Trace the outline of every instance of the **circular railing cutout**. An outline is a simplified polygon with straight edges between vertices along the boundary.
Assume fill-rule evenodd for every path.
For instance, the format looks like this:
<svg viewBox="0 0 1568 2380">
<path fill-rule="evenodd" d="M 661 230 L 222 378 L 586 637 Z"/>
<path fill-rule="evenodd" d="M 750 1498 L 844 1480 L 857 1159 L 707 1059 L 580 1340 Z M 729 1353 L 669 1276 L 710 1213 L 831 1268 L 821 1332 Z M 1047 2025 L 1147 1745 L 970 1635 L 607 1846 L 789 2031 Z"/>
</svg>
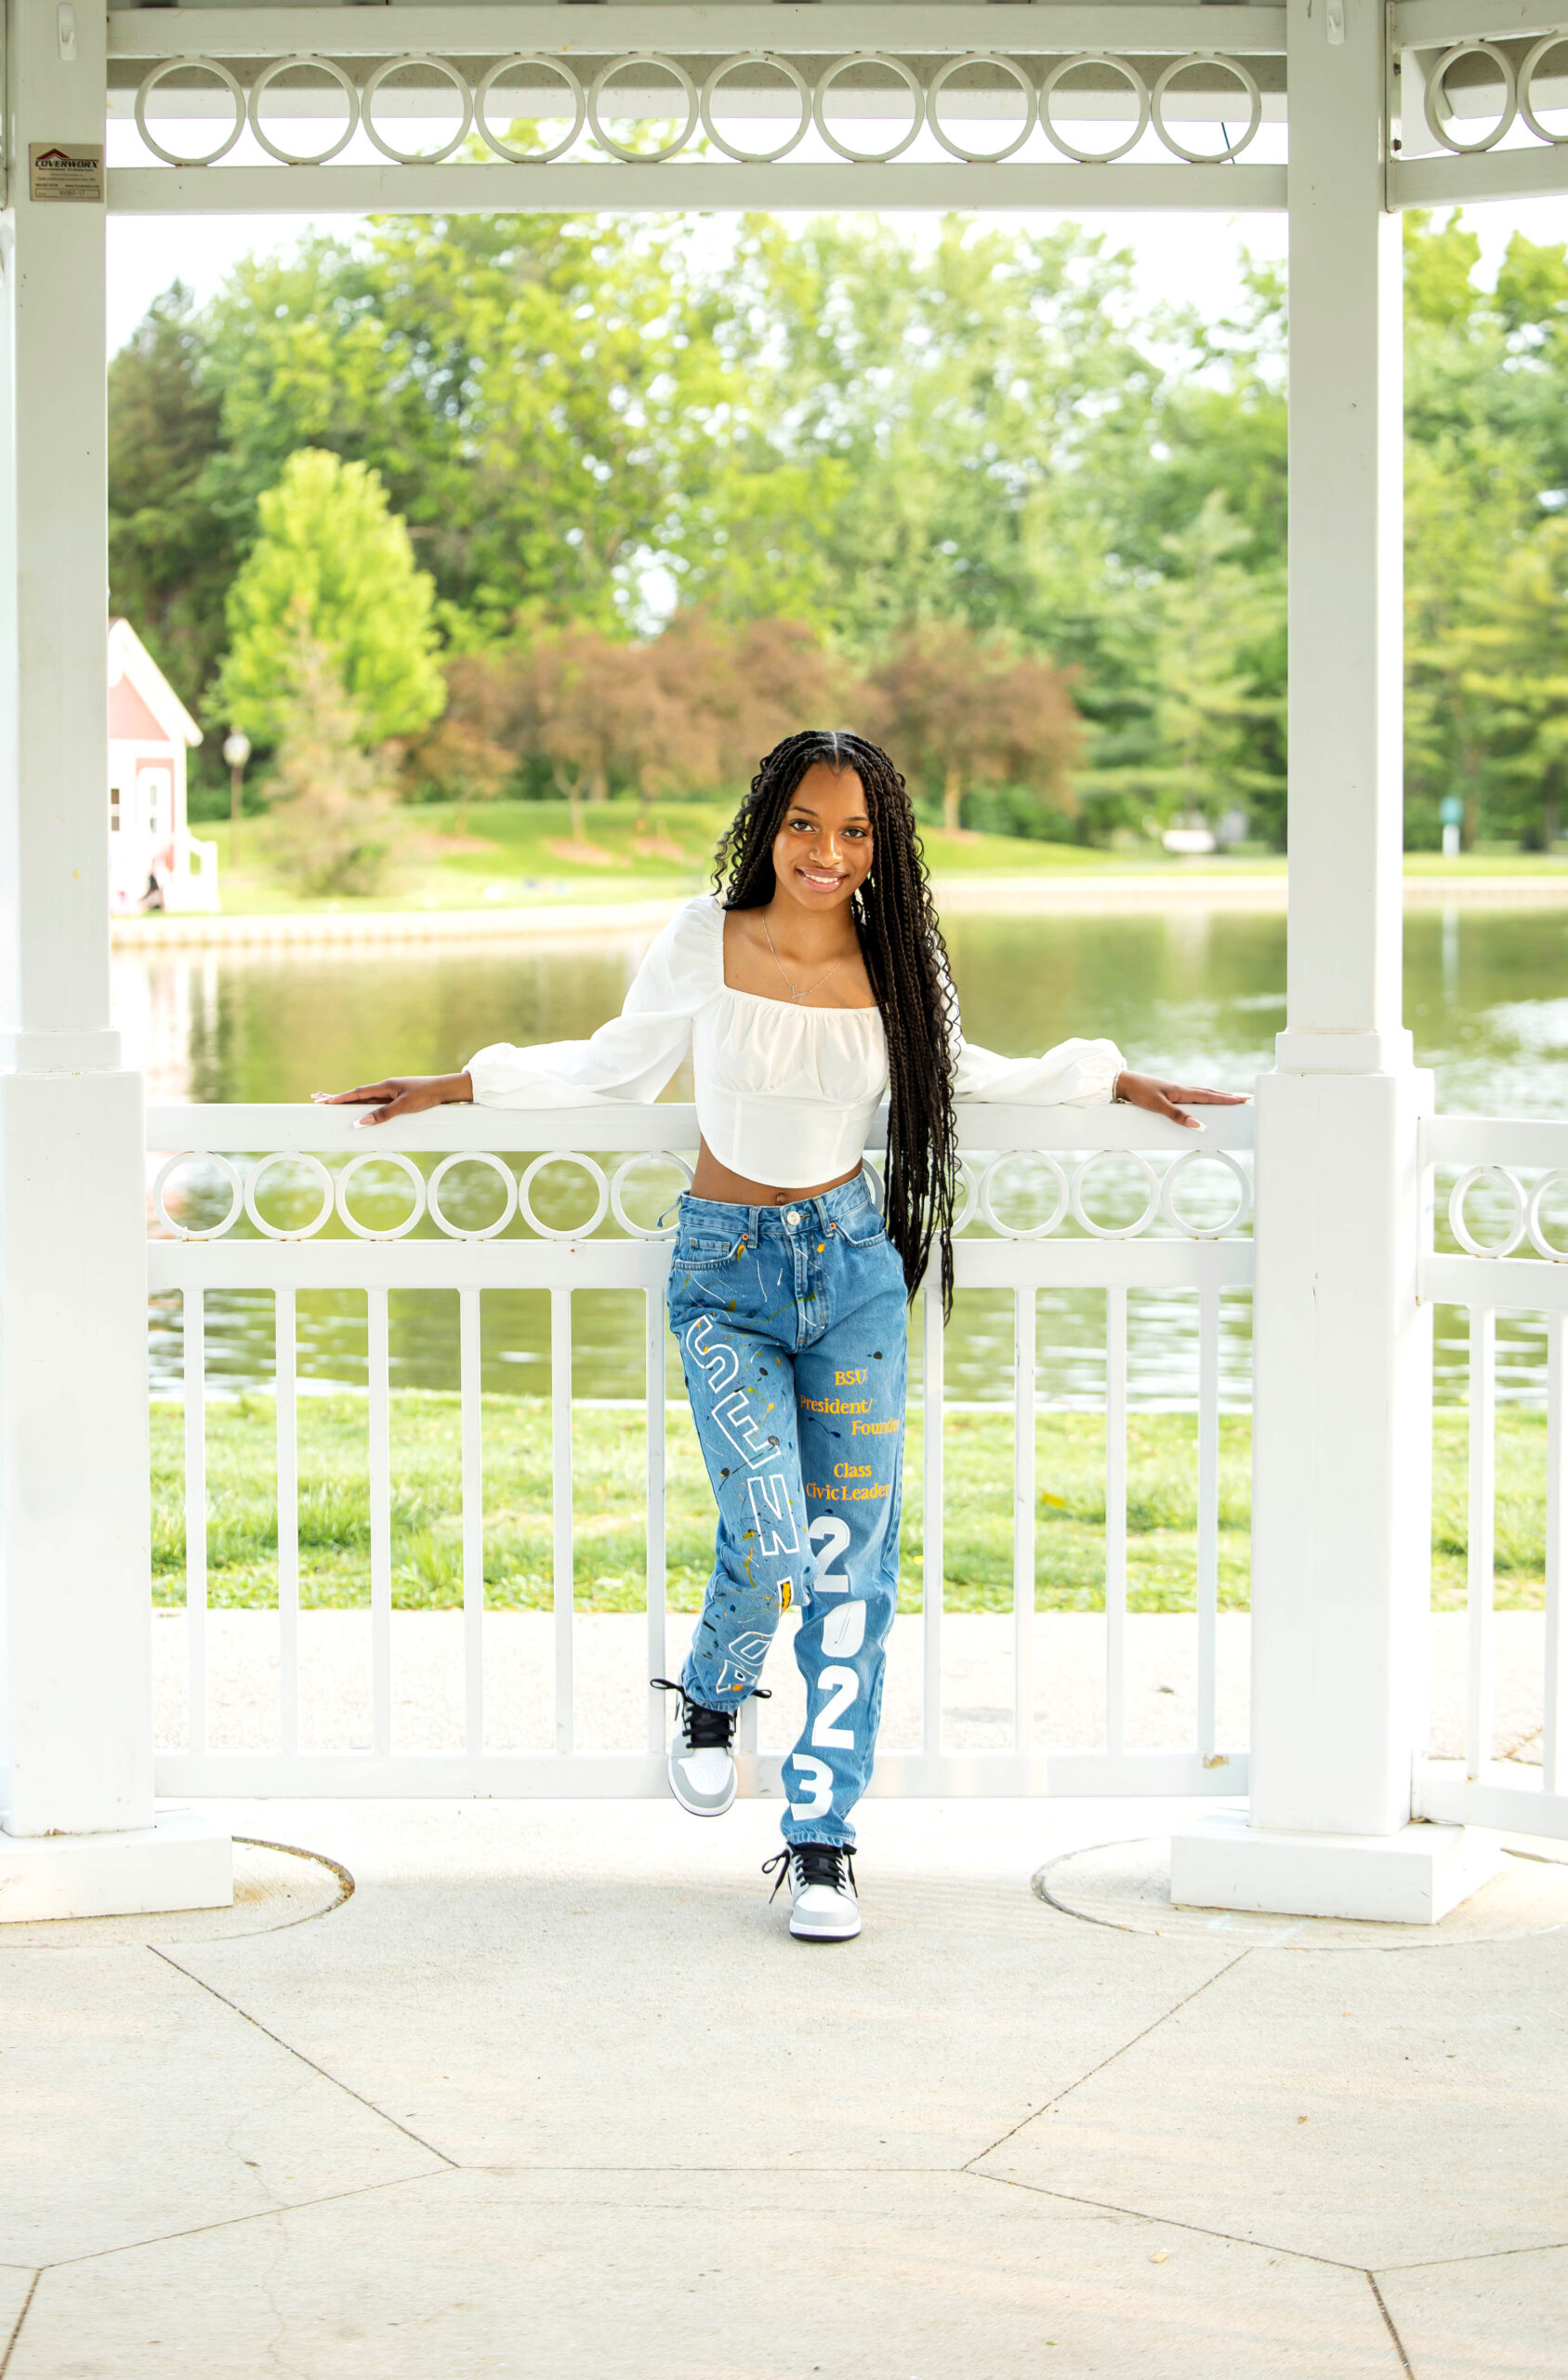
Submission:
<svg viewBox="0 0 1568 2380">
<path fill-rule="evenodd" d="M 449 61 L 428 54 L 411 54 L 378 64 L 364 85 L 361 96 L 361 121 L 371 142 L 393 163 L 415 165 L 439 162 L 450 156 L 467 137 L 472 120 L 473 99 L 468 82 Z M 384 92 L 415 97 L 421 106 L 431 101 L 433 115 L 456 114 L 455 126 L 437 146 L 412 151 L 394 144 L 380 131 L 376 119 L 376 100 Z M 429 77 L 443 79 L 456 103 L 455 111 L 434 107 Z"/>
<path fill-rule="evenodd" d="M 689 143 L 700 117 L 696 88 L 686 70 L 672 59 L 652 55 L 607 61 L 595 76 L 587 97 L 587 115 L 596 140 L 613 155 L 631 163 L 657 163 L 679 154 Z M 606 127 L 605 113 L 616 78 L 632 74 L 666 79 L 678 104 L 668 118 L 639 114 L 610 119 L 633 137 L 626 140 Z M 658 127 L 667 123 L 672 129 L 661 139 Z"/>
<path fill-rule="evenodd" d="M 214 164 L 231 152 L 247 122 L 245 95 L 232 73 L 218 61 L 204 59 L 165 60 L 152 68 L 137 90 L 134 113 L 138 133 L 145 146 L 163 162 L 175 166 L 206 166 Z M 148 126 L 148 101 L 155 90 L 166 84 L 180 91 L 204 89 L 203 77 L 210 79 L 230 100 L 232 120 L 218 142 L 196 154 L 171 150 L 155 137 Z"/>
<path fill-rule="evenodd" d="M 1039 124 L 1058 152 L 1075 163 L 1105 164 L 1116 161 L 1136 146 L 1147 128 L 1151 112 L 1151 95 L 1142 76 L 1126 60 L 1106 53 L 1087 53 L 1061 60 L 1044 78 L 1039 96 Z M 1135 101 L 1136 120 L 1133 131 L 1108 148 L 1097 150 L 1078 146 L 1061 132 L 1051 114 L 1051 99 L 1070 75 L 1087 69 L 1110 73 L 1127 84 Z"/>
<path fill-rule="evenodd" d="M 1465 1252 L 1474 1257 L 1499 1258 L 1511 1254 L 1524 1236 L 1527 1226 L 1527 1204 L 1522 1185 L 1516 1176 L 1505 1166 L 1482 1164 L 1470 1167 L 1455 1183 L 1448 1203 L 1448 1222 L 1454 1236 Z M 1512 1221 L 1504 1239 L 1490 1246 L 1478 1241 L 1469 1231 L 1465 1215 L 1466 1201 L 1471 1190 L 1483 1182 L 1500 1184 L 1512 1209 Z"/>
<path fill-rule="evenodd" d="M 932 79 L 926 99 L 926 118 L 936 139 L 955 158 L 968 163 L 999 163 L 1015 154 L 1030 138 L 1036 119 L 1036 96 L 1033 85 L 1019 65 L 1007 59 L 978 53 L 946 62 Z M 995 97 L 998 80 L 1015 85 L 1020 104 L 1004 117 L 958 117 L 955 108 L 954 121 L 995 124 L 998 133 L 998 144 L 987 146 L 959 139 L 942 115 L 942 99 L 961 103 L 967 93 Z M 1019 128 L 1008 138 L 1008 127 L 1016 121 Z"/>
<path fill-rule="evenodd" d="M 810 86 L 793 62 L 762 51 L 740 54 L 722 62 L 705 79 L 700 96 L 700 120 L 708 138 L 724 154 L 741 163 L 771 164 L 789 154 L 798 144 L 811 123 L 812 100 Z M 773 145 L 759 149 L 742 146 L 724 127 L 719 106 L 723 86 L 730 77 L 744 71 L 752 78 L 747 86 L 755 97 L 775 97 L 783 102 L 783 112 L 787 117 L 793 100 L 796 121 Z"/>
<path fill-rule="evenodd" d="M 278 1150 L 262 1156 L 252 1168 L 244 1187 L 244 1210 L 255 1228 L 263 1236 L 272 1240 L 292 1241 L 311 1237 L 318 1234 L 331 1218 L 336 1209 L 336 1187 L 329 1171 L 317 1157 L 306 1152 Z M 310 1176 L 319 1195 L 318 1211 L 308 1222 L 293 1225 L 275 1225 L 262 1215 L 259 1205 L 261 1183 L 272 1169 L 286 1165 L 301 1168 Z"/>
<path fill-rule="evenodd" d="M 238 1170 L 229 1158 L 210 1152 L 183 1151 L 169 1157 L 159 1170 L 152 1185 L 152 1199 L 155 1212 L 166 1229 L 178 1239 L 189 1241 L 219 1238 L 229 1232 L 244 1208 L 244 1189 Z M 206 1166 L 222 1175 L 231 1192 L 228 1210 L 218 1222 L 191 1227 L 178 1221 L 167 1210 L 165 1195 L 167 1184 L 178 1170 L 187 1165 Z"/>
<path fill-rule="evenodd" d="M 379 1149 L 354 1157 L 336 1178 L 336 1203 L 339 1215 L 347 1228 L 360 1239 L 381 1242 L 402 1239 L 415 1229 L 426 1209 L 426 1186 L 424 1177 L 409 1157 L 400 1152 Z M 388 1228 L 376 1228 L 355 1218 L 348 1199 L 352 1183 L 362 1170 L 373 1165 L 388 1165 L 402 1172 L 413 1195 L 410 1211 L 401 1222 Z M 384 1189 L 371 1194 L 384 1197 L 389 1194 Z"/>
<path fill-rule="evenodd" d="M 1427 81 L 1424 101 L 1425 120 L 1433 137 L 1450 152 L 1462 155 L 1482 153 L 1493 148 L 1508 133 L 1519 110 L 1513 66 L 1506 53 L 1494 43 L 1475 39 L 1455 45 L 1441 57 Z M 1446 126 L 1453 119 L 1453 106 L 1446 88 L 1449 74 L 1463 61 L 1484 58 L 1494 66 L 1500 87 L 1497 119 L 1489 131 L 1471 140 L 1456 138 Z M 1441 119 L 1443 109 L 1449 111 L 1446 121 Z"/>
<path fill-rule="evenodd" d="M 438 1229 L 448 1237 L 468 1241 L 488 1240 L 504 1232 L 518 1210 L 518 1184 L 510 1169 L 494 1153 L 483 1151 L 460 1151 L 443 1157 L 432 1172 L 426 1186 L 426 1208 Z M 489 1170 L 502 1183 L 502 1201 L 500 1213 L 483 1225 L 460 1223 L 447 1215 L 441 1202 L 441 1190 L 450 1174 L 465 1165 Z M 455 1195 L 465 1196 L 460 1187 Z"/>
<path fill-rule="evenodd" d="M 1233 59 L 1196 53 L 1171 61 L 1162 72 L 1153 87 L 1151 103 L 1152 120 L 1159 139 L 1171 152 L 1184 161 L 1195 164 L 1222 164 L 1237 158 L 1250 146 L 1261 124 L 1262 101 L 1258 85 L 1247 68 Z M 1233 76 L 1241 88 L 1249 113 L 1246 127 L 1239 139 L 1232 139 L 1223 118 L 1219 125 L 1222 144 L 1219 149 L 1197 149 L 1187 144 L 1172 131 L 1165 117 L 1165 103 L 1179 76 L 1199 69 L 1212 73 L 1216 67 Z"/>
<path fill-rule="evenodd" d="M 344 69 L 331 60 L 297 55 L 268 63 L 251 86 L 247 112 L 254 138 L 267 153 L 283 165 L 322 165 L 337 156 L 351 139 L 360 121 L 359 90 Z M 321 96 L 334 89 L 342 97 L 345 117 L 341 130 L 323 147 L 304 152 L 286 149 L 271 138 L 262 119 L 262 99 L 275 86 L 299 102 L 304 95 Z M 297 123 L 323 111 L 309 105 L 290 118 L 284 107 L 276 111 L 283 120 Z M 283 77 L 294 78 L 283 87 Z"/>
<path fill-rule="evenodd" d="M 925 119 L 925 92 L 912 69 L 902 60 L 876 52 L 840 59 L 830 64 L 818 80 L 813 99 L 813 114 L 820 136 L 841 157 L 855 163 L 887 163 L 903 154 L 918 136 Z M 886 78 L 881 89 L 903 87 L 909 95 L 910 122 L 901 136 L 895 132 L 886 146 L 858 149 L 844 141 L 830 128 L 827 117 L 827 95 L 850 71 L 861 75 L 880 73 Z M 843 119 L 869 122 L 873 117 L 855 118 L 853 94 L 842 97 L 837 113 Z M 860 86 L 866 91 L 879 87 L 866 81 Z"/>
<path fill-rule="evenodd" d="M 474 98 L 473 126 L 494 154 L 506 162 L 547 164 L 570 150 L 582 131 L 586 112 L 586 99 L 578 79 L 562 61 L 520 52 L 490 67 L 481 82 Z M 508 93 L 512 103 L 505 139 L 492 126 L 488 114 L 494 99 L 498 109 L 508 105 Z M 521 125 L 533 125 L 539 145 L 527 145 L 512 137 Z M 559 112 L 551 111 L 547 96 L 552 79 L 559 91 Z M 547 100 L 545 110 L 532 115 L 526 111 L 541 99 Z"/>
</svg>

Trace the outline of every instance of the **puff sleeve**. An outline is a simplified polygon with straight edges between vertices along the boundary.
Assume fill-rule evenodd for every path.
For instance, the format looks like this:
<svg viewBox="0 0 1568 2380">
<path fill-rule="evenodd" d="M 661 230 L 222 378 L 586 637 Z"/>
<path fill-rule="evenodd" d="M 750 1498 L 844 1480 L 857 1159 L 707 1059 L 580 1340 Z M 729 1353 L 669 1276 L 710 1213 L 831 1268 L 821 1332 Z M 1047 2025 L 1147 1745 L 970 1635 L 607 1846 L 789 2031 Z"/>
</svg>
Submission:
<svg viewBox="0 0 1568 2380">
<path fill-rule="evenodd" d="M 529 1046 L 491 1045 L 474 1054 L 468 1064 L 475 1104 L 513 1109 L 589 1106 L 609 1103 L 653 1103 L 690 1048 L 692 1017 L 722 977 L 722 916 L 707 897 L 689 903 L 661 932 L 650 947 L 628 990 L 622 1012 L 586 1039 Z"/>
</svg>

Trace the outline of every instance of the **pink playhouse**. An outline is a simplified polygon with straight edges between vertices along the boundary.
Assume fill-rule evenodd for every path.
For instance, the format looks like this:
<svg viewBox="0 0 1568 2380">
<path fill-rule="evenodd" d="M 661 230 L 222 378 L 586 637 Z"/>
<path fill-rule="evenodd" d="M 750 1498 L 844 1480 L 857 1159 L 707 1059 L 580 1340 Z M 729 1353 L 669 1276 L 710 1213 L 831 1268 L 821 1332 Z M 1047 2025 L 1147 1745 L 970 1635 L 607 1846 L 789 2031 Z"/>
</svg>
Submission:
<svg viewBox="0 0 1568 2380">
<path fill-rule="evenodd" d="M 192 837 L 187 827 L 186 758 L 188 748 L 202 742 L 201 732 L 125 619 L 112 621 L 109 639 L 108 745 L 111 909 L 115 914 L 134 913 L 146 906 L 175 912 L 215 912 L 217 907 L 217 844 Z"/>
</svg>

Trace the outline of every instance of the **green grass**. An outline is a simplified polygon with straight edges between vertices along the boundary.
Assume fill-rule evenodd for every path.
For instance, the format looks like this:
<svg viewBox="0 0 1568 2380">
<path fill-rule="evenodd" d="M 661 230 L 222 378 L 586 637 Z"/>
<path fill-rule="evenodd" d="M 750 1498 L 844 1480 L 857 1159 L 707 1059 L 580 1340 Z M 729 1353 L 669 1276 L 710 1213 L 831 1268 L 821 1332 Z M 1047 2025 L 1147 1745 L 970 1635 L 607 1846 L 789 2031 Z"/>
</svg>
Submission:
<svg viewBox="0 0 1568 2380">
<path fill-rule="evenodd" d="M 728 802 L 655 801 L 645 823 L 639 803 L 624 799 L 586 810 L 587 837 L 604 856 L 597 864 L 562 856 L 553 846 L 567 843 L 570 821 L 564 801 L 471 803 L 464 814 L 453 804 L 422 804 L 398 813 L 403 852 L 378 892 L 333 900 L 300 895 L 280 880 L 271 863 L 273 828 L 264 817 L 244 823 L 241 869 L 230 868 L 228 826 L 206 821 L 197 831 L 217 839 L 222 906 L 227 915 L 428 909 L 630 901 L 697 890 L 707 879 L 714 842 L 731 813 Z M 1173 859 L 1153 846 L 1115 853 L 978 833 L 953 837 L 929 825 L 922 830 L 931 871 L 940 879 L 1168 873 L 1175 881 L 1191 870 L 1270 878 L 1284 873 L 1282 854 L 1213 855 L 1199 860 Z M 1430 852 L 1406 854 L 1405 872 L 1413 876 L 1551 876 L 1568 870 L 1568 858 L 1485 849 L 1451 863 Z"/>
<path fill-rule="evenodd" d="M 465 817 L 451 804 L 418 805 L 398 813 L 403 850 L 377 893 L 332 901 L 300 895 L 280 880 L 271 863 L 274 829 L 266 818 L 244 822 L 240 870 L 228 866 L 228 826 L 210 823 L 198 830 L 217 839 L 222 906 L 226 914 L 279 914 L 297 911 L 445 908 L 628 900 L 696 890 L 708 879 L 714 844 L 731 813 L 728 803 L 657 801 L 644 822 L 639 803 L 619 800 L 586 810 L 586 839 L 604 857 L 593 863 L 563 855 L 552 845 L 569 846 L 569 817 L 565 802 L 503 801 L 470 805 Z M 950 837 L 933 828 L 925 837 L 933 870 L 939 874 L 1022 875 L 1104 868 L 1107 856 L 1074 845 L 1048 844 L 991 835 Z"/>
<path fill-rule="evenodd" d="M 391 1400 L 393 1602 L 402 1609 L 454 1607 L 461 1603 L 459 1406 L 455 1396 L 399 1392 Z M 361 1606 L 368 1601 L 369 1523 L 364 1400 L 336 1395 L 302 1399 L 299 1410 L 300 1600 L 311 1607 Z M 276 1601 L 275 1410 L 265 1396 L 208 1404 L 208 1599 L 216 1606 L 261 1608 Z M 543 1608 L 551 1603 L 550 1410 L 545 1401 L 494 1396 L 484 1399 L 486 1599 L 493 1608 Z M 644 1424 L 636 1412 L 578 1407 L 573 1421 L 576 1601 L 587 1611 L 642 1607 Z M 1191 1610 L 1195 1597 L 1195 1421 L 1188 1415 L 1134 1415 L 1128 1440 L 1128 1596 L 1135 1611 Z M 1037 1425 L 1037 1607 L 1093 1611 L 1103 1603 L 1104 1432 L 1095 1415 L 1052 1412 Z M 1008 1415 L 950 1414 L 945 1434 L 946 1607 L 964 1612 L 1010 1608 L 1012 1452 Z M 1546 1426 L 1538 1415 L 1504 1410 L 1497 1430 L 1497 1601 L 1502 1607 L 1540 1607 L 1544 1565 Z M 708 1573 L 714 1514 L 689 1417 L 672 1407 L 667 1422 L 668 1595 L 673 1608 L 695 1609 Z M 1434 1603 L 1454 1608 L 1464 1600 L 1466 1414 L 1445 1408 L 1435 1421 Z M 178 1406 L 157 1403 L 152 1412 L 155 1600 L 178 1606 L 184 1596 L 182 1419 Z M 1245 1608 L 1248 1593 L 1250 1422 L 1229 1415 L 1220 1424 L 1219 1595 L 1222 1607 Z M 903 1593 L 905 1608 L 919 1608 L 923 1573 L 920 1422 L 912 1413 L 907 1442 Z"/>
</svg>

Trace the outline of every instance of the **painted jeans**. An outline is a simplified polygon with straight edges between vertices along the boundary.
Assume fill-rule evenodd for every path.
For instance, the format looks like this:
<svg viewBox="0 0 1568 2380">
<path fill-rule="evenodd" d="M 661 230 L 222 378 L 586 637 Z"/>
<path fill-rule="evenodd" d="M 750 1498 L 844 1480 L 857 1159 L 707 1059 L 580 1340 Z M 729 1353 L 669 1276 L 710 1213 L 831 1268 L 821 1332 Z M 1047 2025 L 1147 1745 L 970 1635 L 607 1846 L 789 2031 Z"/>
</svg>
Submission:
<svg viewBox="0 0 1568 2380">
<path fill-rule="evenodd" d="M 906 1300 L 903 1272 L 862 1176 L 822 1196 L 763 1209 L 681 1197 L 667 1292 L 668 1313 L 719 1515 L 715 1565 L 681 1683 L 693 1700 L 711 1709 L 733 1708 L 755 1689 L 783 1610 L 799 1607 L 796 1657 L 807 1687 L 807 1723 L 784 1768 L 785 1840 L 853 1845 L 850 1815 L 870 1777 L 881 1703 L 886 1640 L 896 1606 L 906 1360 Z"/>
</svg>

